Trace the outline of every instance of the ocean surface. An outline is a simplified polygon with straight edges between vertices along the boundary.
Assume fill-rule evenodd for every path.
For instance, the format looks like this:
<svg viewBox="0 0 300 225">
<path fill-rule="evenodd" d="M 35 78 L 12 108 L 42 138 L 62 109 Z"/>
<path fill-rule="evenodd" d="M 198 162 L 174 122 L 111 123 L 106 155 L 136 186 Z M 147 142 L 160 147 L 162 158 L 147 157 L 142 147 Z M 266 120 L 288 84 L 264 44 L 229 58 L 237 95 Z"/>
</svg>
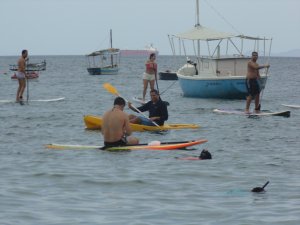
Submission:
<svg viewBox="0 0 300 225">
<path fill-rule="evenodd" d="M 15 64 L 19 57 L 0 57 L 0 100 L 12 100 L 12 103 L 0 103 L 0 225 L 7 225 L 72 225 L 86 224 L 121 225 L 197 225 L 201 224 L 226 225 L 261 225 L 265 224 L 292 225 L 300 225 L 300 109 L 290 109 L 280 104 L 300 104 L 300 58 L 272 58 L 269 78 L 262 99 L 262 109 L 274 111 L 291 110 L 291 118 L 275 117 L 248 118 L 236 115 L 222 115 L 211 112 L 216 108 L 245 109 L 245 100 L 220 100 L 189 98 L 183 97 L 178 81 L 158 81 L 159 89 L 162 94 L 162 99 L 169 102 L 169 123 L 198 123 L 202 128 L 195 130 L 175 130 L 162 133 L 133 133 L 143 144 L 154 140 L 165 141 L 176 141 L 203 138 L 208 139 L 207 143 L 197 146 L 194 151 L 145 151 L 109 152 L 97 150 L 48 150 L 43 145 L 51 143 L 97 145 L 102 145 L 103 139 L 99 131 L 89 131 L 84 128 L 83 116 L 89 114 L 101 115 L 112 106 L 115 97 L 101 86 L 107 81 L 115 86 L 120 94 L 127 99 L 142 95 L 142 76 L 145 58 L 130 57 L 121 59 L 121 69 L 119 75 L 101 76 L 92 76 L 87 74 L 85 56 L 29 56 L 31 63 L 47 60 L 47 68 L 38 79 L 29 81 L 29 92 L 24 93 L 25 100 L 28 93 L 30 99 L 47 99 L 65 97 L 65 100 L 56 102 L 31 102 L 22 106 L 14 102 L 18 82 L 10 79 L 9 64 Z M 157 56 L 159 70 L 178 69 L 184 60 L 180 58 L 174 59 L 170 56 Z M 178 159 L 177 157 L 198 156 L 204 147 L 212 153 L 212 160 L 192 161 Z M 265 193 L 252 193 L 250 189 L 263 185 L 266 181 L 270 181 Z M 126 107 L 126 113 L 134 113 Z"/>
</svg>

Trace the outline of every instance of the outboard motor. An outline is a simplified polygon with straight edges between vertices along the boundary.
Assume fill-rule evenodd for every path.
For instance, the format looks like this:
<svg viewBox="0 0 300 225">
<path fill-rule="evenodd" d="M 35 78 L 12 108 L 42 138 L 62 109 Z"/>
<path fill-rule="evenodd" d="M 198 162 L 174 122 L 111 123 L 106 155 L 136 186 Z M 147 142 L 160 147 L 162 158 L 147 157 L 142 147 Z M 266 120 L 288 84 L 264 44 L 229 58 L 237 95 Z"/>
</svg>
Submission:
<svg viewBox="0 0 300 225">
<path fill-rule="evenodd" d="M 190 64 L 194 66 L 196 71 L 196 75 L 198 75 L 197 65 L 198 64 L 192 61 L 187 57 L 187 63 Z"/>
</svg>

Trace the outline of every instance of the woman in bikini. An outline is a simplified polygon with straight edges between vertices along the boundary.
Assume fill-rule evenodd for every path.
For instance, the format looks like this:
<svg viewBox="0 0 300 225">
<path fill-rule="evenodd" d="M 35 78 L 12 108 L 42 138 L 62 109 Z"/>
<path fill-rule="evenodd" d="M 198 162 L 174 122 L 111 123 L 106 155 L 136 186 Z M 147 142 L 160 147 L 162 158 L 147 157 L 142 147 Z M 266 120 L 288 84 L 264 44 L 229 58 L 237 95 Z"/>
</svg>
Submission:
<svg viewBox="0 0 300 225">
<path fill-rule="evenodd" d="M 149 58 L 150 59 L 145 62 L 146 70 L 143 75 L 143 100 L 145 103 L 145 97 L 147 92 L 148 84 L 149 82 L 150 86 L 150 89 L 153 90 L 157 74 L 157 64 L 155 61 L 156 57 L 155 53 L 151 53 Z"/>
</svg>

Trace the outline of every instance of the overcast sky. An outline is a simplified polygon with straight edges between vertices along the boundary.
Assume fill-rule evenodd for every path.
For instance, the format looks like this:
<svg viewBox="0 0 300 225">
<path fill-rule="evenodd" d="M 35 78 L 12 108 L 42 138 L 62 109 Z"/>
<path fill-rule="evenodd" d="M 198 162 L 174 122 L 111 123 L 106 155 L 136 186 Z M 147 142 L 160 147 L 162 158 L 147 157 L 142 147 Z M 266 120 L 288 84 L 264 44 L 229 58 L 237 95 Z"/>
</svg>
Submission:
<svg viewBox="0 0 300 225">
<path fill-rule="evenodd" d="M 0 0 L 0 56 L 19 55 L 22 49 L 28 49 L 31 55 L 83 55 L 95 50 L 109 47 L 109 30 L 113 29 L 113 46 L 118 48 L 141 49 L 146 45 L 152 43 L 162 55 L 171 55 L 171 50 L 167 35 L 180 33 L 189 30 L 194 26 L 196 18 L 195 0 Z M 273 41 L 272 52 L 276 53 L 288 51 L 294 49 L 300 49 L 300 0 L 200 0 L 200 24 L 221 31 L 235 33 L 239 32 L 246 35 L 272 37 Z"/>
</svg>

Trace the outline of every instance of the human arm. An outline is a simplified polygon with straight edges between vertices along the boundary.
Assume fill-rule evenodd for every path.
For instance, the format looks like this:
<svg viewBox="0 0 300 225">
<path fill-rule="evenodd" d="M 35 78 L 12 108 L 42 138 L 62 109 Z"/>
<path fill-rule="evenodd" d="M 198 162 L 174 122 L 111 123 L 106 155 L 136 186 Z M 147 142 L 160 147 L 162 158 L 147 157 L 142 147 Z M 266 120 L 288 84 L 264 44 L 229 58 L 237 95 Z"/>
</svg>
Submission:
<svg viewBox="0 0 300 225">
<path fill-rule="evenodd" d="M 132 131 L 130 125 L 129 118 L 127 114 L 125 114 L 124 127 L 123 126 L 124 134 L 128 135 L 127 136 L 132 134 Z"/>
<path fill-rule="evenodd" d="M 135 110 L 135 107 L 134 107 L 133 107 L 131 102 L 128 102 L 128 107 L 135 112 L 140 112 L 138 111 L 143 112 L 150 110 L 149 109 L 149 103 L 152 101 L 150 101 L 145 104 L 139 107 L 138 108 L 137 106 Z M 138 110 L 136 110 L 137 108 Z"/>
<path fill-rule="evenodd" d="M 256 63 L 251 61 L 251 62 L 248 63 L 248 66 L 253 69 L 260 70 L 258 69 L 268 68 L 271 66 L 269 64 L 261 65 L 260 65 Z"/>
</svg>

